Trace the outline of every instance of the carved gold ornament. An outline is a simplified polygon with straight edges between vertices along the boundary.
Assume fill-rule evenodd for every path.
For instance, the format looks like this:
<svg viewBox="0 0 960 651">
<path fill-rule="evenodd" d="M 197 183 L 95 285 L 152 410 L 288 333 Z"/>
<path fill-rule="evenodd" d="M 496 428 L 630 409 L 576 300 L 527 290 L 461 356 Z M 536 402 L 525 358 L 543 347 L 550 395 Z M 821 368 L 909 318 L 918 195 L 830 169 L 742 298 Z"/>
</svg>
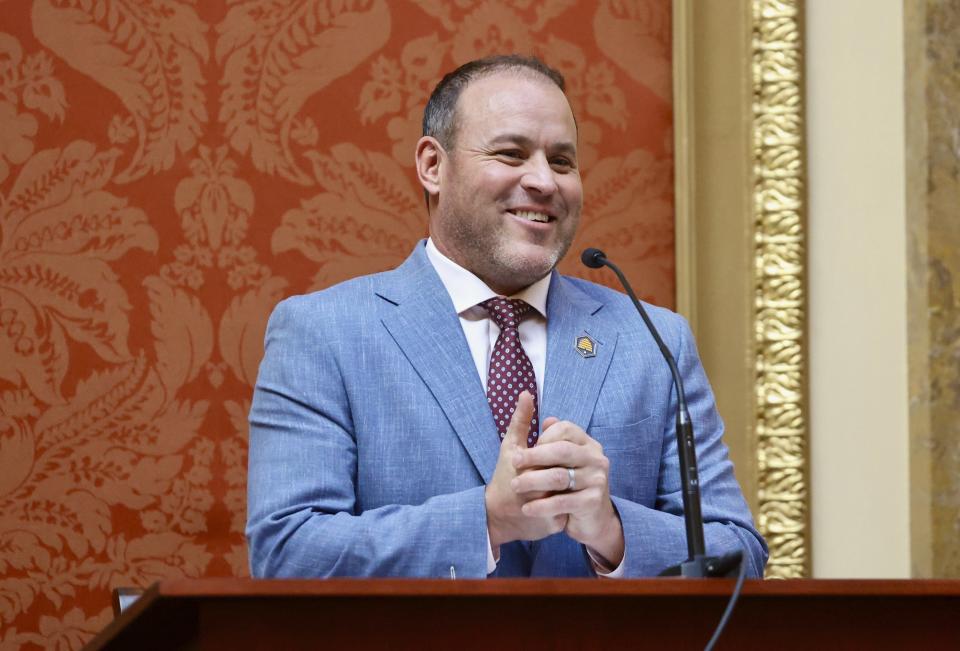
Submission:
<svg viewBox="0 0 960 651">
<path fill-rule="evenodd" d="M 756 449 L 758 474 L 758 525 L 771 548 L 766 577 L 791 578 L 810 575 L 806 350 L 805 345 L 806 303 L 804 269 L 805 259 L 805 183 L 802 86 L 802 37 L 799 22 L 803 9 L 803 0 L 754 0 L 752 4 L 752 62 L 753 116 L 752 137 L 754 224 L 754 344 Z"/>
</svg>

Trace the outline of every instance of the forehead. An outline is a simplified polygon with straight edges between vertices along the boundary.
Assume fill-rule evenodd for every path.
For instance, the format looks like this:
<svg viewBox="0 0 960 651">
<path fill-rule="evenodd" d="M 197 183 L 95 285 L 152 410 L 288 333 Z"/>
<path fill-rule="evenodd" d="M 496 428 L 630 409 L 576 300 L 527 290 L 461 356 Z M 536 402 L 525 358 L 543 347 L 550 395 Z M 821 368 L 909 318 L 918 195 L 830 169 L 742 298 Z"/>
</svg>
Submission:
<svg viewBox="0 0 960 651">
<path fill-rule="evenodd" d="M 471 82 L 462 92 L 457 105 L 458 129 L 462 135 L 485 139 L 494 138 L 500 132 L 533 132 L 565 140 L 576 141 L 576 124 L 568 101 L 563 92 L 550 80 L 534 72 L 516 71 L 503 71 L 484 76 Z"/>
</svg>

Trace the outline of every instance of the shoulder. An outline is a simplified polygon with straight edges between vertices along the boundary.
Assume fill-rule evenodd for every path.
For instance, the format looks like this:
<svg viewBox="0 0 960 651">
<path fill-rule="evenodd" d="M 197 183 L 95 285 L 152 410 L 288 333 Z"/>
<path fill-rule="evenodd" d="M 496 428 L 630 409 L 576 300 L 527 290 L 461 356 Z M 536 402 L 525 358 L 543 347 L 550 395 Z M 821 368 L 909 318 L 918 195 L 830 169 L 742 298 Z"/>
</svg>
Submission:
<svg viewBox="0 0 960 651">
<path fill-rule="evenodd" d="M 419 289 L 434 284 L 442 287 L 426 255 L 422 240 L 403 263 L 394 269 L 356 277 L 308 294 L 291 296 L 281 301 L 274 309 L 274 316 L 278 313 L 307 318 L 313 317 L 357 319 L 367 318 L 397 304 Z"/>
<path fill-rule="evenodd" d="M 304 294 L 287 296 L 276 305 L 270 318 L 271 325 L 288 324 L 298 324 L 309 328 L 310 324 L 357 320 L 369 317 L 384 302 L 377 289 L 384 285 L 384 278 L 392 272 L 382 272 L 353 278 L 324 289 Z"/>
</svg>

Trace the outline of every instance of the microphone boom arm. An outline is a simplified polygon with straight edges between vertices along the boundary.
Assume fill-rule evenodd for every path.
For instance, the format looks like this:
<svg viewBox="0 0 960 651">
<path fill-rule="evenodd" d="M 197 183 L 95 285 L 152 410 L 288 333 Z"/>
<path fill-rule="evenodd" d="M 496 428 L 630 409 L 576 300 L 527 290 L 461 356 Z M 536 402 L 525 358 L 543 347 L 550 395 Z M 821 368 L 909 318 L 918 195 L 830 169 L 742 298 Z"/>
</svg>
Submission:
<svg viewBox="0 0 960 651">
<path fill-rule="evenodd" d="M 699 483 L 692 423 L 688 409 L 682 380 L 672 353 L 665 344 L 621 270 L 598 249 L 588 248 L 582 253 L 581 260 L 589 268 L 608 267 L 615 273 L 644 322 L 670 368 L 677 394 L 676 431 L 682 488 L 682 496 L 688 554 L 687 561 L 664 571 L 661 575 L 681 575 L 687 577 L 725 576 L 729 570 L 729 565 L 706 555 Z M 723 574 L 719 573 L 722 567 Z"/>
</svg>

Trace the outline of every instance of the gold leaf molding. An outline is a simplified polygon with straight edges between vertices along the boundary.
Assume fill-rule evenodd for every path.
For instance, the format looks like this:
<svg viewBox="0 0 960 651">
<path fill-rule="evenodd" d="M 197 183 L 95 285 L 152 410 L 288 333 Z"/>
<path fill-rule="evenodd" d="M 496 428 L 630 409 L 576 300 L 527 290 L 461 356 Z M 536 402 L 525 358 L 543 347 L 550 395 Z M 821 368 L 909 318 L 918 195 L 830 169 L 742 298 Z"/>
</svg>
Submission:
<svg viewBox="0 0 960 651">
<path fill-rule="evenodd" d="M 758 475 L 758 525 L 771 547 L 766 577 L 787 578 L 810 576 L 810 550 L 807 407 L 805 256 L 805 181 L 802 85 L 802 0 L 752 0 L 752 129 L 754 248 L 753 296 L 756 448 Z"/>
</svg>

